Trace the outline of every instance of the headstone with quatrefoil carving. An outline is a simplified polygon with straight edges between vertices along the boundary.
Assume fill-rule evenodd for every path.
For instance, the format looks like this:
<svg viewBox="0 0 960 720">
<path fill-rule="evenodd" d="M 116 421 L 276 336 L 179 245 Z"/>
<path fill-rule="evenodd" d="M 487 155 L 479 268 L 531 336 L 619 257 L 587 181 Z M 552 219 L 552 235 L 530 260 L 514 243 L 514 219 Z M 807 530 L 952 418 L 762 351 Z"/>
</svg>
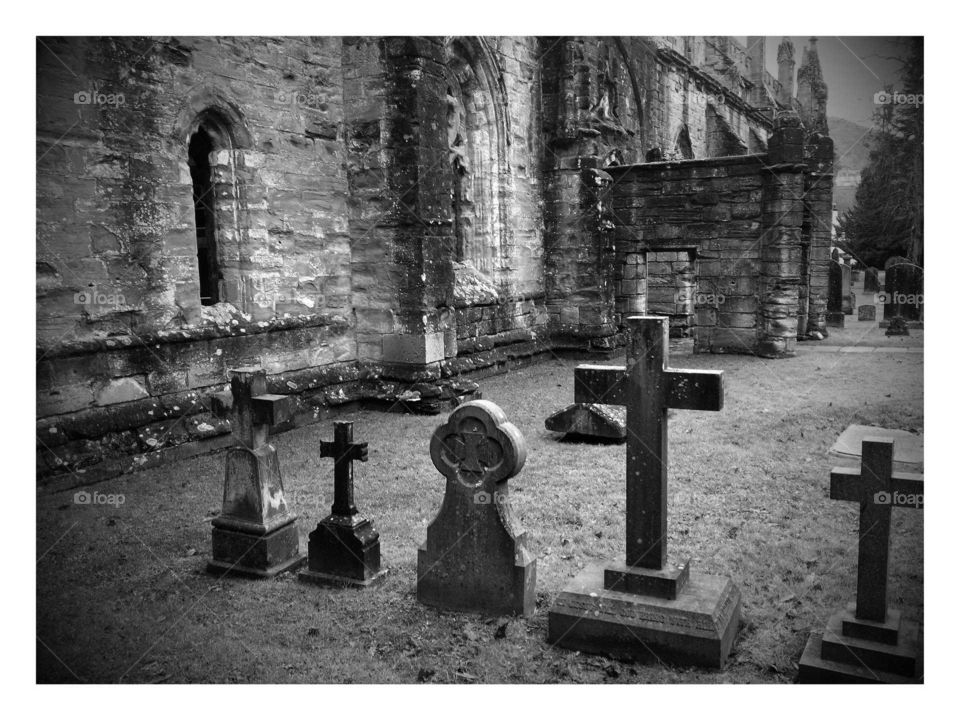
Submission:
<svg viewBox="0 0 960 720">
<path fill-rule="evenodd" d="M 526 445 L 524 438 L 499 407 L 490 401 L 480 400 L 460 405 L 433 434 L 430 447 L 431 457 L 436 467 L 446 478 L 445 496 L 439 512 L 428 528 L 426 542 L 420 547 L 418 555 L 418 600 L 424 604 L 448 610 L 494 614 L 532 614 L 535 609 L 536 562 L 526 546 L 526 535 L 513 516 L 508 493 L 508 480 L 520 471 L 525 461 Z"/>
</svg>

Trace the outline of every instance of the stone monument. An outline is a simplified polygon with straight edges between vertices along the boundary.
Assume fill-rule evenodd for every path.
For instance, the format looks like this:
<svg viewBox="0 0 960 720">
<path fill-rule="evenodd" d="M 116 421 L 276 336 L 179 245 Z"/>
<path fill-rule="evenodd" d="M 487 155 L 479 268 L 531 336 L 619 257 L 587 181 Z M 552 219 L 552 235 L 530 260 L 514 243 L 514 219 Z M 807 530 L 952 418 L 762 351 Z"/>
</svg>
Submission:
<svg viewBox="0 0 960 720">
<path fill-rule="evenodd" d="M 834 468 L 831 474 L 830 499 L 858 502 L 860 507 L 856 602 L 839 611 L 830 618 L 823 633 L 811 633 L 800 662 L 799 683 L 906 683 L 917 682 L 919 630 L 917 624 L 903 619 L 899 610 L 888 607 L 887 596 L 891 514 L 893 507 L 923 509 L 923 475 L 893 472 L 894 441 L 887 438 L 869 437 L 863 440 L 861 469 Z"/>
<path fill-rule="evenodd" d="M 230 417 L 232 432 L 237 443 L 227 451 L 222 509 L 221 514 L 213 519 L 212 546 L 213 557 L 207 568 L 213 574 L 236 574 L 257 577 L 270 577 L 287 570 L 295 569 L 302 561 L 295 515 L 285 501 L 277 450 L 267 441 L 271 427 L 290 419 L 294 409 L 294 399 L 284 395 L 266 394 L 266 372 L 254 366 L 231 370 L 231 390 L 214 396 L 211 409 L 220 417 Z"/>
<path fill-rule="evenodd" d="M 368 587 L 383 578 L 386 572 L 380 568 L 380 548 L 379 535 L 372 522 L 359 513 L 354 501 L 353 461 L 366 462 L 368 458 L 367 442 L 359 443 L 353 441 L 353 423 L 348 421 L 335 422 L 333 442 L 321 441 L 321 457 L 334 458 L 334 499 L 330 515 L 320 522 L 309 537 L 307 567 L 299 572 L 299 579 L 320 584 Z"/>
<path fill-rule="evenodd" d="M 428 528 L 426 541 L 418 551 L 418 600 L 424 604 L 444 609 L 493 615 L 514 614 L 531 615 L 535 610 L 536 561 L 527 549 L 526 536 L 513 515 L 509 500 L 508 480 L 520 471 L 525 461 L 526 445 L 523 437 L 498 406 L 489 401 L 479 400 L 460 405 L 432 435 L 430 450 L 433 463 L 446 478 L 445 495 L 439 512 Z"/>
<path fill-rule="evenodd" d="M 589 566 L 570 582 L 549 612 L 548 641 L 559 646 L 599 654 L 611 654 L 722 668 L 738 630 L 741 594 L 728 578 L 691 573 L 689 559 L 674 565 L 667 560 L 667 482 L 668 476 L 667 409 L 720 411 L 723 403 L 722 371 L 669 369 L 668 365 L 669 320 L 665 317 L 627 317 L 629 332 L 628 366 L 596 369 L 594 380 L 607 402 L 627 405 L 626 490 L 626 562 Z"/>
</svg>

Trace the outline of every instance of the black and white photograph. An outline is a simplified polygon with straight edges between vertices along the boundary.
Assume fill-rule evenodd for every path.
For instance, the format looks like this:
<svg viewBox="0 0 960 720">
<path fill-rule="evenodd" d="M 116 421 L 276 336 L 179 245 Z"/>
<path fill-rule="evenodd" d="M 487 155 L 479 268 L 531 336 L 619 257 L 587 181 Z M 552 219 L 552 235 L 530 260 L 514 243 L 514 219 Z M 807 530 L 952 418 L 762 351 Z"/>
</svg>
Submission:
<svg viewBox="0 0 960 720">
<path fill-rule="evenodd" d="M 17 535 L 35 534 L 35 557 L 25 557 L 27 637 L 15 648 L 24 681 L 70 707 L 68 685 L 406 685 L 428 713 L 432 686 L 509 686 L 800 685 L 808 714 L 827 685 L 928 685 L 926 671 L 949 672 L 949 654 L 924 652 L 945 633 L 946 616 L 924 631 L 924 324 L 942 336 L 932 403 L 951 403 L 949 322 L 925 317 L 925 53 L 936 45 L 940 72 L 950 74 L 951 40 L 932 8 L 856 25 L 857 9 L 834 18 L 829 4 L 730 6 L 706 16 L 679 4 L 648 20 L 646 6 L 564 4 L 512 11 L 509 5 L 355 6 L 326 23 L 324 5 L 219 7 L 174 3 L 71 24 L 41 10 L 17 32 L 25 43 L 14 64 L 35 64 L 35 218 L 29 218 L 30 182 L 9 209 L 35 237 L 35 316 L 9 337 L 35 337 L 35 388 L 26 365 L 6 377 L 35 403 L 35 509 Z M 950 267 L 943 247 L 957 244 L 955 222 L 945 221 L 933 236 L 940 311 L 949 313 Z M 943 559 L 930 566 L 949 583 L 950 511 L 941 504 Z M 273 690 L 275 712 L 308 710 Z M 7 267 L 22 277 L 31 259 L 25 249 Z M 933 497 L 953 481 L 940 463 Z M 742 712 L 763 711 L 745 689 Z M 946 172 L 927 182 L 951 193 Z M 32 120 L 7 131 L 14 145 Z M 343 707 L 364 707 L 357 688 Z M 732 34 L 685 35 L 686 27 Z M 949 603 L 948 589 L 926 594 Z"/>
</svg>

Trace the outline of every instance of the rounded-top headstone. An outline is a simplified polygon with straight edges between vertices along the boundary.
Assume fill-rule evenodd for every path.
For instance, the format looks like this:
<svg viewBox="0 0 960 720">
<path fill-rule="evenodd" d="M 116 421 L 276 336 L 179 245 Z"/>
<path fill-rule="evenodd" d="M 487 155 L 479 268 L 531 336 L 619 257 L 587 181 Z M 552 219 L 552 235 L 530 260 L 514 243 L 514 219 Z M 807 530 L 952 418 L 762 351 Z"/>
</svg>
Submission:
<svg viewBox="0 0 960 720">
<path fill-rule="evenodd" d="M 502 410 L 491 401 L 477 400 L 460 405 L 450 416 L 446 423 L 437 428 L 432 437 L 430 447 L 431 459 L 438 470 L 447 478 L 457 480 L 459 484 L 467 488 L 492 492 L 495 485 L 515 476 L 524 466 L 526 455 L 526 442 L 517 427 L 508 421 Z"/>
<path fill-rule="evenodd" d="M 535 610 L 536 561 L 527 547 L 525 533 L 512 513 L 508 480 L 522 469 L 526 456 L 526 444 L 520 432 L 507 418 L 498 406 L 486 400 L 477 400 L 460 405 L 433 434 L 430 445 L 431 459 L 446 481 L 444 499 L 436 516 L 428 527 L 426 540 L 418 552 L 417 598 L 426 605 L 463 612 L 479 612 L 490 615 L 509 614 L 531 615 Z"/>
</svg>

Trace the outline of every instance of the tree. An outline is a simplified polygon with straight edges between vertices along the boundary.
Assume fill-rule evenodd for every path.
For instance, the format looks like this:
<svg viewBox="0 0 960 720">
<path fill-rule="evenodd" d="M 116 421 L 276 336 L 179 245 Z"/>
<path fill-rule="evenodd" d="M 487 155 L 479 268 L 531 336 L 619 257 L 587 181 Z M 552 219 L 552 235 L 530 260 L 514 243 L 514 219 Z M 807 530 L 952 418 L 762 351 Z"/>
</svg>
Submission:
<svg viewBox="0 0 960 720">
<path fill-rule="evenodd" d="M 910 38 L 908 54 L 903 61 L 900 73 L 903 89 L 896 91 L 888 87 L 885 93 L 878 93 L 879 105 L 874 118 L 875 130 L 871 141 L 868 164 L 862 172 L 853 207 L 840 218 L 838 230 L 845 250 L 866 265 L 880 267 L 889 256 L 902 255 L 919 265 L 923 265 L 923 38 Z"/>
</svg>

